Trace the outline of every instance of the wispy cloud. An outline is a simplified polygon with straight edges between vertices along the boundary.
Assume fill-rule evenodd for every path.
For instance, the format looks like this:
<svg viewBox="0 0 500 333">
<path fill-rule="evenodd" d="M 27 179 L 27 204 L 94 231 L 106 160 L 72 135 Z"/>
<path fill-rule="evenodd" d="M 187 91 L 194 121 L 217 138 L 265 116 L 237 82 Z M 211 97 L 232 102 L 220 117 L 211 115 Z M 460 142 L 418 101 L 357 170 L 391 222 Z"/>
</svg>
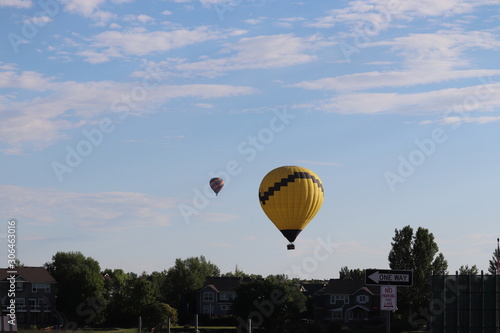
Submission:
<svg viewBox="0 0 500 333">
<path fill-rule="evenodd" d="M 0 209 L 8 215 L 27 221 L 34 225 L 44 225 L 56 224 L 62 221 L 77 228 L 96 230 L 119 230 L 129 228 L 141 227 L 147 225 L 166 226 L 171 224 L 172 217 L 176 212 L 176 199 L 157 197 L 152 195 L 140 193 L 122 192 L 81 193 L 50 189 L 29 188 L 17 186 L 0 185 Z"/>
<path fill-rule="evenodd" d="M 345 8 L 330 10 L 327 14 L 317 18 L 312 21 L 307 23 L 306 26 L 318 28 L 329 29 L 333 27 L 337 24 L 359 25 L 368 23 L 377 27 L 387 28 L 392 24 L 398 24 L 394 21 L 411 21 L 417 18 L 448 17 L 461 14 L 471 13 L 476 8 L 482 6 L 499 4 L 496 0 L 480 0 L 476 1 L 460 0 L 451 0 L 435 1 L 431 0 L 415 1 L 368 0 L 366 1 L 350 1 Z"/>
<path fill-rule="evenodd" d="M 170 67 L 178 71 L 208 76 L 216 76 L 225 72 L 248 69 L 263 69 L 287 67 L 310 62 L 315 60 L 316 56 L 309 51 L 314 48 L 323 41 L 318 40 L 317 36 L 312 36 L 308 38 L 294 36 L 293 34 L 279 34 L 281 35 L 259 36 L 255 37 L 243 38 L 232 44 L 228 44 L 222 53 L 232 55 L 215 59 L 208 59 L 196 62 L 188 62 L 184 59 L 178 60 L 176 64 L 171 64 Z"/>
<path fill-rule="evenodd" d="M 142 80 L 137 83 L 129 82 L 123 83 L 111 81 L 91 81 L 85 82 L 57 81 L 53 78 L 48 78 L 39 73 L 33 72 L 2 72 L 0 76 L 0 88 L 19 88 L 29 91 L 45 91 L 44 96 L 19 100 L 18 96 L 4 96 L 0 105 L 0 139 L 3 143 L 0 149 L 6 153 L 20 153 L 26 145 L 35 149 L 42 149 L 66 137 L 65 131 L 87 125 L 104 117 L 114 117 L 109 112 L 123 100 L 123 95 L 131 101 L 126 106 L 130 115 L 154 112 L 155 107 L 172 99 L 190 97 L 208 99 L 252 94 L 256 91 L 252 87 L 208 84 L 178 85 L 165 85 L 155 82 L 157 86 L 148 90 L 144 88 Z M 133 100 L 132 92 L 136 88 L 142 88 L 148 96 L 147 101 Z M 121 102 L 122 108 L 126 105 Z"/>
<path fill-rule="evenodd" d="M 33 5 L 32 1 L 28 0 L 0 0 L 0 8 L 2 7 L 6 7 L 25 8 L 29 8 Z"/>
<path fill-rule="evenodd" d="M 444 89 L 426 92 L 408 93 L 345 93 L 332 98 L 313 102 L 307 105 L 321 111 L 344 114 L 365 114 L 394 113 L 410 115 L 423 114 L 444 114 L 453 112 L 494 111 L 500 103 L 500 94 L 490 93 L 500 91 L 500 84 L 494 83 L 492 84 L 476 85 L 463 88 L 454 88 Z M 481 91 L 480 98 L 476 98 Z"/>
<path fill-rule="evenodd" d="M 223 38 L 224 34 L 222 32 L 201 26 L 194 29 L 179 29 L 171 31 L 147 31 L 142 28 L 138 28 L 126 31 L 105 31 L 90 38 L 90 47 L 77 53 L 79 55 L 85 58 L 86 61 L 92 63 L 102 63 L 111 61 L 114 58 L 120 58 L 128 56 L 144 56 L 153 53 L 164 52 L 194 44 L 201 43 L 211 40 Z M 142 20 L 146 19 L 145 15 Z M 140 19 L 136 16 L 135 19 Z"/>
</svg>

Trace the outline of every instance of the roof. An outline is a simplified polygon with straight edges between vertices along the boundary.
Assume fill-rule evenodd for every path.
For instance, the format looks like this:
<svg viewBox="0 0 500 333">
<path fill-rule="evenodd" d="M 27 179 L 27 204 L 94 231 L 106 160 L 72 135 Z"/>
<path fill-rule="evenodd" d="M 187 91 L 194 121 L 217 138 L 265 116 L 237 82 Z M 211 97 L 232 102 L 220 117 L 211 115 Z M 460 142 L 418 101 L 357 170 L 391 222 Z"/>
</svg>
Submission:
<svg viewBox="0 0 500 333">
<path fill-rule="evenodd" d="M 205 280 L 204 287 L 210 286 L 218 291 L 235 291 L 241 283 L 250 281 L 250 278 L 238 277 L 209 277 Z"/>
<path fill-rule="evenodd" d="M 356 305 L 352 307 L 347 309 L 346 311 L 351 311 L 357 308 L 359 308 L 365 311 L 369 312 L 371 310 L 367 307 L 362 305 Z"/>
<path fill-rule="evenodd" d="M 5 268 L 0 268 L 0 282 L 5 280 L 13 274 L 7 272 L 16 271 L 15 275 L 23 278 L 27 281 L 33 283 L 56 283 L 56 281 L 48 271 L 43 267 L 18 267 L 12 270 Z"/>
<path fill-rule="evenodd" d="M 305 282 L 301 284 L 302 290 L 306 295 L 310 295 L 321 294 L 324 290 L 327 284 L 327 282 L 321 283 L 309 283 Z"/>
<path fill-rule="evenodd" d="M 370 294 L 378 294 L 377 287 L 372 287 L 368 286 L 361 280 L 348 280 L 334 279 L 330 279 L 325 289 L 324 294 L 347 294 L 349 295 L 357 293 L 361 289 Z"/>
</svg>

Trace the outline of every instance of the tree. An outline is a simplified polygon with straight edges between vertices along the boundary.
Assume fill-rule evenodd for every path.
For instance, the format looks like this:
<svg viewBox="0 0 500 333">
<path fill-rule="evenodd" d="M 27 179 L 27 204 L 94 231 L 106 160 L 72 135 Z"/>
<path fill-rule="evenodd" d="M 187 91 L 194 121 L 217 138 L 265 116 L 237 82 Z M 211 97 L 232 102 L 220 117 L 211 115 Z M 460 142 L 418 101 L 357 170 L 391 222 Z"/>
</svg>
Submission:
<svg viewBox="0 0 500 333">
<path fill-rule="evenodd" d="M 104 296 L 105 293 L 103 276 L 101 275 L 99 263 L 90 257 L 85 257 L 81 252 L 58 252 L 52 257 L 52 261 L 45 264 L 45 267 L 58 283 L 56 288 L 57 304 L 56 302 L 57 309 L 61 312 L 71 321 L 79 325 L 97 324 L 104 320 L 104 310 L 106 306 L 106 302 Z"/>
<path fill-rule="evenodd" d="M 121 269 L 110 270 L 106 269 L 103 273 L 105 280 L 105 286 L 108 303 L 106 311 L 106 324 L 111 326 L 127 324 L 131 317 L 126 313 L 130 307 L 128 293 L 131 280 L 137 278 L 134 274 L 126 273 Z"/>
<path fill-rule="evenodd" d="M 279 279 L 275 276 L 268 276 L 266 279 L 256 280 L 241 284 L 236 291 L 238 295 L 233 304 L 232 312 L 237 318 L 238 325 L 244 325 L 248 319 L 252 319 L 252 325 L 257 326 L 264 327 L 267 332 L 282 332 L 284 325 L 292 326 L 298 323 L 300 319 L 306 310 L 306 297 L 301 293 L 297 281 Z"/>
<path fill-rule="evenodd" d="M 346 265 L 344 268 L 343 266 L 339 272 L 339 279 L 342 280 L 364 280 L 365 276 L 365 270 L 357 269 L 349 269 Z"/>
<path fill-rule="evenodd" d="M 151 328 L 161 329 L 167 326 L 169 318 L 171 324 L 177 323 L 178 317 L 177 310 L 173 308 L 167 304 L 158 302 L 154 302 L 147 306 L 145 314 L 142 316 L 143 320 L 143 325 L 148 328 L 153 329 Z"/>
<path fill-rule="evenodd" d="M 459 269 L 459 275 L 476 275 L 480 272 L 479 271 L 476 265 L 473 265 L 470 269 L 468 265 L 463 266 L 463 264 Z"/>
<path fill-rule="evenodd" d="M 207 260 L 203 255 L 199 257 L 191 257 L 184 260 L 178 259 L 175 260 L 175 265 L 167 271 L 163 288 L 166 298 L 166 303 L 170 304 L 179 311 L 179 318 L 182 322 L 188 320 L 190 315 L 196 308 L 196 291 L 202 287 L 207 277 L 213 276 L 217 277 L 220 276 L 220 269 L 214 264 Z"/>
<path fill-rule="evenodd" d="M 448 266 L 447 262 L 444 257 L 443 253 L 439 253 L 434 260 L 432 264 L 432 274 L 437 275 L 444 275 L 449 274 L 447 270 Z"/>
<path fill-rule="evenodd" d="M 393 237 L 392 248 L 388 256 L 390 269 L 413 270 L 413 286 L 408 288 L 398 288 L 398 308 L 405 312 L 408 317 L 411 311 L 417 312 L 422 308 L 427 308 L 430 300 L 429 291 L 429 279 L 432 274 L 446 274 L 448 265 L 441 252 L 438 254 L 439 248 L 435 241 L 432 233 L 427 229 L 419 227 L 414 235 L 412 228 L 409 225 L 400 230 L 395 229 L 395 236 Z"/>
<path fill-rule="evenodd" d="M 409 270 L 413 268 L 412 252 L 413 242 L 413 230 L 409 225 L 400 230 L 395 229 L 395 236 L 393 237 L 392 248 L 389 254 L 389 260 L 390 268 L 394 269 L 398 269 Z"/>
<path fill-rule="evenodd" d="M 245 273 L 237 267 L 239 266 L 237 265 L 236 264 L 234 272 L 228 272 L 224 274 L 220 275 L 223 277 L 249 277 L 249 275 Z"/>
<path fill-rule="evenodd" d="M 488 272 L 493 275 L 497 275 L 498 273 L 498 267 L 500 259 L 499 254 L 499 248 L 497 247 L 498 248 L 494 250 L 491 261 L 490 259 L 489 261 L 489 265 Z"/>
<path fill-rule="evenodd" d="M 165 315 L 161 305 L 156 296 L 156 290 L 150 276 L 144 273 L 140 277 L 133 273 L 126 274 L 120 269 L 111 271 L 105 269 L 105 283 L 109 300 L 107 311 L 107 324 L 112 326 L 119 325 L 131 326 L 136 324 L 137 317 L 144 317 L 144 326 L 150 328 L 163 323 Z"/>
</svg>

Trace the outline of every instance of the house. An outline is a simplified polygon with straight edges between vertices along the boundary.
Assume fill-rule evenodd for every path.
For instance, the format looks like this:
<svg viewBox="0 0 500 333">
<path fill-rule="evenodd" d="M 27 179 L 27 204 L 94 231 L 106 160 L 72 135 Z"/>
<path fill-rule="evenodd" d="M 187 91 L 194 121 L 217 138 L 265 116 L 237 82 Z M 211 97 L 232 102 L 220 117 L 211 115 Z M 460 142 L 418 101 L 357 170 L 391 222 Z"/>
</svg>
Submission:
<svg viewBox="0 0 500 333">
<path fill-rule="evenodd" d="M 54 324 L 56 316 L 55 301 L 55 289 L 56 281 L 44 267 L 18 267 L 11 270 L 4 268 L 0 268 L 0 293 L 2 309 L 2 317 L 13 312 L 10 297 L 15 298 L 15 308 L 16 322 L 18 326 L 40 325 L 47 326 Z"/>
<path fill-rule="evenodd" d="M 325 289 L 329 281 L 327 280 L 320 282 L 302 282 L 300 286 L 300 290 L 305 297 L 306 295 L 306 303 L 307 309 L 312 319 L 321 321 L 324 319 L 324 315 L 325 309 L 323 297 Z"/>
<path fill-rule="evenodd" d="M 233 302 L 237 296 L 236 291 L 239 285 L 242 283 L 250 281 L 250 278 L 236 277 L 210 277 L 206 279 L 204 286 L 200 290 L 198 294 L 198 313 L 202 315 L 207 315 L 210 317 L 221 317 L 230 315 Z"/>
<path fill-rule="evenodd" d="M 379 287 L 374 287 L 365 285 L 364 281 L 358 280 L 350 280 L 330 279 L 323 293 L 323 304 L 324 308 L 322 316 L 326 320 L 334 320 L 347 322 L 364 321 L 380 317 L 380 300 Z"/>
</svg>

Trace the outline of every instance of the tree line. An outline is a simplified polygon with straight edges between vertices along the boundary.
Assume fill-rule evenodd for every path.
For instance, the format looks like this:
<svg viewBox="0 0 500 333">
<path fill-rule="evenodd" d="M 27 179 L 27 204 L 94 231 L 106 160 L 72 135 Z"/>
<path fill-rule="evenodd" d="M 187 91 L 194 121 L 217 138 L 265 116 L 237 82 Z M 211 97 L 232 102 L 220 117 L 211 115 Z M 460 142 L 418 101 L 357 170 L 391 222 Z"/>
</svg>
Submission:
<svg viewBox="0 0 500 333">
<path fill-rule="evenodd" d="M 265 278 L 259 275 L 245 273 L 236 267 L 235 271 L 222 274 L 219 268 L 203 256 L 175 260 L 174 266 L 159 272 L 137 274 L 117 269 L 102 269 L 97 261 L 79 252 L 58 252 L 44 266 L 57 281 L 56 290 L 57 301 L 56 307 L 65 320 L 67 328 L 90 326 L 127 327 L 137 325 L 137 317 L 141 316 L 145 327 L 159 327 L 166 324 L 168 319 L 173 323 L 189 324 L 196 312 L 198 290 L 203 287 L 207 277 L 251 277 L 251 282 L 242 284 L 237 291 L 238 296 L 233 305 L 233 323 L 238 324 L 237 318 L 248 318 L 263 297 L 268 297 L 273 290 L 280 290 L 280 302 L 271 304 L 273 308 L 272 314 L 262 317 L 262 326 L 269 328 L 269 332 L 279 330 L 279 326 L 286 322 L 292 323 L 312 317 L 310 302 L 300 291 L 299 286 L 302 281 L 290 279 L 285 275 L 271 275 Z M 448 265 L 429 230 L 420 227 L 415 231 L 408 225 L 400 230 L 396 229 L 388 259 L 390 269 L 413 270 L 414 283 L 412 287 L 398 289 L 398 307 L 404 318 L 421 307 L 427 307 L 429 303 L 429 278 L 431 274 L 438 275 L 448 274 Z M 350 269 L 346 266 L 339 271 L 339 279 L 364 280 L 364 269 Z M 498 250 L 495 248 L 488 273 L 495 274 L 498 267 Z M 459 270 L 461 274 L 477 274 L 477 266 L 462 266 Z"/>
</svg>

